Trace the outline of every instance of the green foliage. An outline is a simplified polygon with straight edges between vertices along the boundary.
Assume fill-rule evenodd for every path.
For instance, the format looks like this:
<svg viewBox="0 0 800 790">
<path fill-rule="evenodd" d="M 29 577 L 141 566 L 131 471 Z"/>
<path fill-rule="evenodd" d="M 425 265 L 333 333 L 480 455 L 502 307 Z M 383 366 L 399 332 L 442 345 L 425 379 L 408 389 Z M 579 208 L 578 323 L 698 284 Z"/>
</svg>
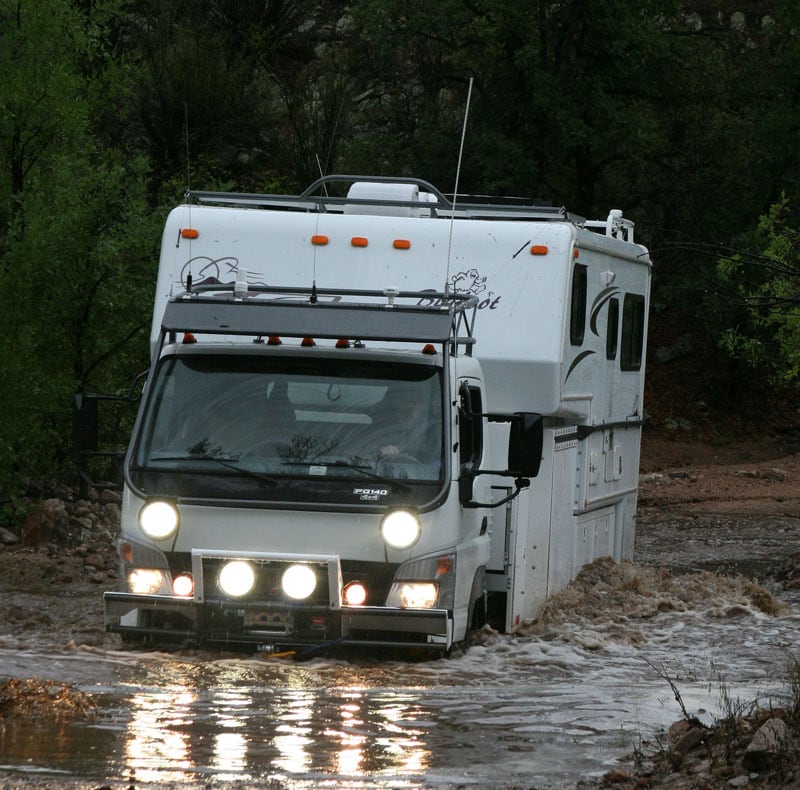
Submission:
<svg viewBox="0 0 800 790">
<path fill-rule="evenodd" d="M 748 321 L 748 326 L 728 329 L 721 337 L 722 347 L 751 366 L 766 367 L 778 382 L 794 382 L 800 379 L 800 232 L 789 199 L 784 195 L 758 221 L 747 249 L 721 259 L 717 266 L 718 275 L 744 307 Z"/>
</svg>

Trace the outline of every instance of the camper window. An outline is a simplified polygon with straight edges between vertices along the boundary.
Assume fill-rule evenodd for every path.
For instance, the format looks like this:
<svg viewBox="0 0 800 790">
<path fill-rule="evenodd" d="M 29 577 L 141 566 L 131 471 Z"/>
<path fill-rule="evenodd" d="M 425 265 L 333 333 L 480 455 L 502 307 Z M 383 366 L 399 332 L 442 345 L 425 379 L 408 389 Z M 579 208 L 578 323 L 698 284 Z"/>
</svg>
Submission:
<svg viewBox="0 0 800 790">
<path fill-rule="evenodd" d="M 617 357 L 619 326 L 619 301 L 616 297 L 609 300 L 607 324 L 606 349 L 606 359 L 613 360 Z"/>
<path fill-rule="evenodd" d="M 573 271 L 571 297 L 570 322 L 570 344 L 578 346 L 582 345 L 584 339 L 587 295 L 587 266 L 580 264 L 575 264 Z"/>
<path fill-rule="evenodd" d="M 621 357 L 621 369 L 625 371 L 636 371 L 640 369 L 642 360 L 645 312 L 644 307 L 644 296 L 636 294 L 626 294 L 624 298 L 622 322 Z"/>
</svg>

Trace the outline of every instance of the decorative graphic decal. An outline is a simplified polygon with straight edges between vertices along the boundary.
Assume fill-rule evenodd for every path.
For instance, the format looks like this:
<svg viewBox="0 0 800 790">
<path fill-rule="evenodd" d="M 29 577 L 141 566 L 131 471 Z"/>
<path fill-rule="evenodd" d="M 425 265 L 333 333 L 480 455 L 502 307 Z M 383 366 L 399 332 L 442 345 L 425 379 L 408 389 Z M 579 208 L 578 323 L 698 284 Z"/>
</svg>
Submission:
<svg viewBox="0 0 800 790">
<path fill-rule="evenodd" d="M 475 268 L 457 273 L 452 278 L 452 287 L 454 292 L 469 293 L 479 296 L 485 293 L 484 297 L 480 300 L 477 306 L 477 310 L 488 309 L 492 310 L 497 309 L 501 296 L 487 289 L 487 276 L 483 275 Z M 418 302 L 418 306 L 441 306 L 442 299 L 422 297 Z M 424 289 L 424 292 L 435 292 L 435 289 Z"/>
<path fill-rule="evenodd" d="M 599 315 L 602 309 L 613 297 L 622 292 L 619 287 L 614 286 L 603 289 L 594 299 L 590 311 L 590 330 L 595 336 L 600 337 L 597 325 Z M 594 350 L 585 350 L 576 356 L 569 368 L 565 377 L 564 382 L 565 383 L 575 368 L 586 358 L 596 353 Z"/>
<path fill-rule="evenodd" d="M 595 354 L 594 350 L 585 350 L 576 356 L 569 368 L 565 377 L 565 383 L 574 369 L 576 368 L 579 363 L 589 356 Z"/>
<path fill-rule="evenodd" d="M 619 287 L 609 287 L 600 292 L 593 302 L 590 315 L 590 329 L 592 333 L 599 337 L 599 333 L 597 327 L 597 318 L 603 306 L 614 296 L 622 292 Z"/>
<path fill-rule="evenodd" d="M 197 256 L 188 260 L 181 269 L 180 276 L 181 283 L 185 288 L 187 274 L 191 273 L 194 286 L 204 285 L 231 284 L 235 282 L 239 267 L 239 262 L 237 258 L 231 256 L 227 256 L 217 259 L 212 259 L 206 256 Z M 247 280 L 249 284 L 260 285 L 267 285 L 261 280 L 263 273 L 247 270 Z"/>
</svg>

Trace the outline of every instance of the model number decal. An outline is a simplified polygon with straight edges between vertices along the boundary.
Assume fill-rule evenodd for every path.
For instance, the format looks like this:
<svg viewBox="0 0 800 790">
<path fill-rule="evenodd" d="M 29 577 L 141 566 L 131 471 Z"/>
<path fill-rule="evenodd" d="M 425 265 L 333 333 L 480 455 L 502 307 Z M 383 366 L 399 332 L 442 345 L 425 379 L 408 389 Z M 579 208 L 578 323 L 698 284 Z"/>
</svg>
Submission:
<svg viewBox="0 0 800 790">
<path fill-rule="evenodd" d="M 354 495 L 358 495 L 361 500 L 372 501 L 378 500 L 381 497 L 388 495 L 388 489 L 370 488 L 356 488 L 352 491 Z"/>
</svg>

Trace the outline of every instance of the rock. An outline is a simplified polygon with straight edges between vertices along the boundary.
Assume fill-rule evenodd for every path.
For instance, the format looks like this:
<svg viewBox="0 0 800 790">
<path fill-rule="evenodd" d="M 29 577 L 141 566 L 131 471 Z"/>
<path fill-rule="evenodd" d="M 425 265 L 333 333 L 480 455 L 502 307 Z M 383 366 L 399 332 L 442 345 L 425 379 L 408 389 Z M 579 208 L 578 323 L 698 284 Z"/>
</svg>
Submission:
<svg viewBox="0 0 800 790">
<path fill-rule="evenodd" d="M 84 565 L 91 568 L 98 569 L 104 569 L 106 565 L 105 559 L 99 554 L 93 553 L 85 557 L 84 561 Z"/>
<path fill-rule="evenodd" d="M 51 498 L 44 501 L 44 506 L 53 512 L 54 516 L 58 516 L 66 512 L 66 504 L 63 499 L 55 498 Z"/>
<path fill-rule="evenodd" d="M 55 522 L 55 510 L 47 504 L 53 500 L 35 504 L 29 511 L 26 516 L 21 535 L 21 545 L 28 547 L 38 546 L 50 540 Z"/>
<path fill-rule="evenodd" d="M 631 774 L 626 771 L 618 769 L 613 769 L 603 774 L 603 780 L 604 784 L 617 784 L 628 783 L 632 781 Z"/>
<path fill-rule="evenodd" d="M 690 476 L 688 472 L 680 470 L 680 471 L 669 472 L 669 479 L 688 479 Z"/>
<path fill-rule="evenodd" d="M 771 761 L 782 752 L 786 750 L 788 739 L 788 729 L 784 721 L 778 718 L 772 718 L 765 722 L 759 729 L 746 749 L 742 758 L 742 763 L 749 771 L 758 771 L 768 767 Z"/>
<path fill-rule="evenodd" d="M 14 545 L 19 543 L 19 537 L 15 534 L 6 528 L 0 527 L 0 544 L 8 546 L 9 545 Z"/>
<path fill-rule="evenodd" d="M 763 471 L 762 476 L 763 478 L 779 482 L 784 482 L 790 477 L 789 473 L 785 470 L 777 468 L 771 468 Z"/>
<path fill-rule="evenodd" d="M 706 735 L 705 729 L 700 727 L 693 727 L 680 737 L 672 747 L 672 751 L 680 755 L 685 755 L 704 742 Z"/>
<path fill-rule="evenodd" d="M 103 489 L 100 493 L 99 498 L 100 504 L 107 504 L 112 503 L 121 504 L 121 496 L 118 491 L 110 489 Z"/>
<path fill-rule="evenodd" d="M 746 787 L 750 782 L 750 777 L 746 774 L 737 776 L 727 781 L 728 786 L 736 788 L 739 787 Z"/>
</svg>

